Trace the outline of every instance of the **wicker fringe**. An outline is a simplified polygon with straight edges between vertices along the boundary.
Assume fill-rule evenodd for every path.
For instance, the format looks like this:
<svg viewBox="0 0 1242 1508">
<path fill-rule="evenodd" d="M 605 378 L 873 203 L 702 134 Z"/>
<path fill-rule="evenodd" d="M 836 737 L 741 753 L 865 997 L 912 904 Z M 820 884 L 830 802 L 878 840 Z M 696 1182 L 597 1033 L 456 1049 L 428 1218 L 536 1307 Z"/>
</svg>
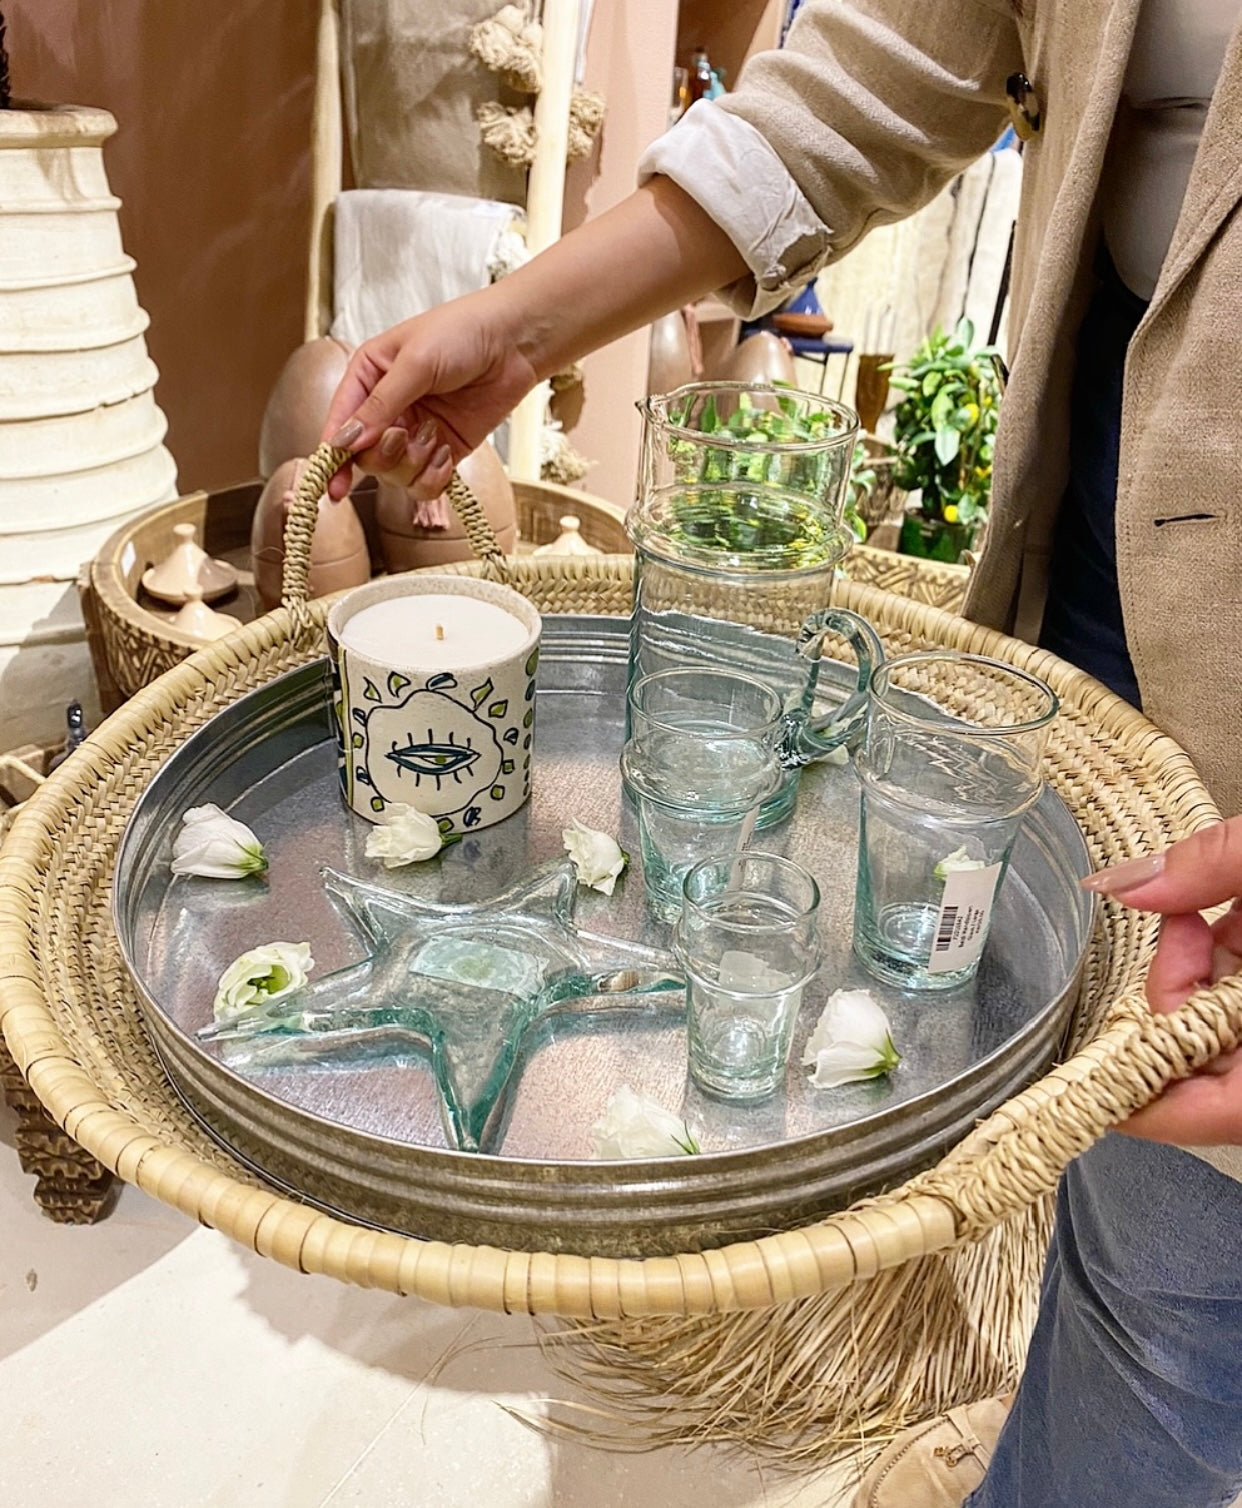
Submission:
<svg viewBox="0 0 1242 1508">
<path fill-rule="evenodd" d="M 913 1261 L 847 1288 L 777 1308 L 733 1315 L 574 1325 L 541 1333 L 540 1342 L 552 1368 L 595 1400 L 594 1406 L 557 1400 L 546 1419 L 526 1418 L 534 1427 L 585 1444 L 621 1452 L 710 1443 L 736 1448 L 781 1470 L 800 1471 L 858 1451 L 865 1460 L 901 1429 L 923 1417 L 1010 1389 L 1020 1373 L 1037 1305 L 1038 1283 L 1051 1229 L 1051 1200 L 1044 1199 L 970 1246 Z"/>
</svg>

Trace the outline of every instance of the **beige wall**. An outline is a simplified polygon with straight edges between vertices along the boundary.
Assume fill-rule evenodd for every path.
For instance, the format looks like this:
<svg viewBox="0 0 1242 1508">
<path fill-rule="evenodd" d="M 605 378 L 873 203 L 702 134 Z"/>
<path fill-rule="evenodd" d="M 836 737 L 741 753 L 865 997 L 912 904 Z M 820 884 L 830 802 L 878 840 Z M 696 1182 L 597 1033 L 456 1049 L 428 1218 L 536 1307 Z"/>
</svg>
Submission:
<svg viewBox="0 0 1242 1508">
<path fill-rule="evenodd" d="M 124 200 L 121 221 L 126 250 L 136 258 L 138 296 L 151 317 L 148 345 L 162 375 L 156 396 L 170 421 L 169 445 L 179 464 L 182 490 L 231 483 L 256 474 L 258 425 L 270 386 L 285 357 L 301 337 L 307 238 L 309 124 L 316 10 L 310 0 L 14 0 L 7 0 L 8 41 L 15 91 L 20 97 L 103 106 L 115 114 L 120 128 L 104 155 L 113 191 Z"/>
<path fill-rule="evenodd" d="M 566 230 L 603 211 L 626 196 L 634 187 L 636 166 L 643 151 L 666 127 L 672 84 L 672 65 L 677 25 L 676 0 L 626 0 L 622 3 L 596 3 L 587 54 L 586 85 L 603 93 L 609 103 L 600 140 L 594 156 L 569 170 L 564 221 Z M 646 391 L 649 334 L 646 328 L 591 355 L 586 361 L 582 413 L 571 434 L 576 448 L 596 463 L 580 485 L 624 507 L 631 503 L 636 475 L 640 427 L 634 404 Z"/>
</svg>

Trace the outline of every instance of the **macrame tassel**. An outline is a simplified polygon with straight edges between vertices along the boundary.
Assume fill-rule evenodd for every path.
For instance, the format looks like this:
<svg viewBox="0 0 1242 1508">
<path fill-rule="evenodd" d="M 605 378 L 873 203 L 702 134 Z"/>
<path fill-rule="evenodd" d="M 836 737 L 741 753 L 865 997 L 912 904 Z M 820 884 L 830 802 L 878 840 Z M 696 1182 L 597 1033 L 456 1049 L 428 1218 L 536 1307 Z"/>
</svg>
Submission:
<svg viewBox="0 0 1242 1508">
<path fill-rule="evenodd" d="M 575 449 L 556 420 L 545 424 L 541 436 L 541 476 L 546 480 L 565 486 L 570 486 L 584 476 L 592 464 Z"/>
<path fill-rule="evenodd" d="M 605 110 L 605 100 L 602 95 L 576 86 L 572 94 L 570 108 L 567 155 L 567 161 L 572 162 L 587 158 L 601 129 Z"/>
<path fill-rule="evenodd" d="M 484 145 L 510 164 L 520 167 L 527 167 L 533 162 L 535 153 L 535 137 L 533 113 L 529 107 L 512 108 L 490 101 L 480 105 L 476 112 Z"/>
<path fill-rule="evenodd" d="M 499 74 L 506 83 L 519 92 L 537 94 L 542 86 L 542 27 L 517 5 L 506 5 L 493 17 L 474 25 L 469 36 L 469 51 L 488 69 Z"/>
</svg>

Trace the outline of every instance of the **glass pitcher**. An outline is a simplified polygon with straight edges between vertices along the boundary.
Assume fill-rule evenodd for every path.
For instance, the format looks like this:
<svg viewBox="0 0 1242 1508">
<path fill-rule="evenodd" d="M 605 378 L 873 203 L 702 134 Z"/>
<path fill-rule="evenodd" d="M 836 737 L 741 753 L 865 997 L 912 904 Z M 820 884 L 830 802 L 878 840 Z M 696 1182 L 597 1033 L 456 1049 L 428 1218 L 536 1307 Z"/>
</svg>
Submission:
<svg viewBox="0 0 1242 1508">
<path fill-rule="evenodd" d="M 860 724 L 870 672 L 884 657 L 878 637 L 863 617 L 828 605 L 837 566 L 854 539 L 842 520 L 858 424 L 852 409 L 818 395 L 777 387 L 717 382 L 692 384 L 639 403 L 644 422 L 637 501 L 626 519 L 636 555 L 629 666 L 630 682 L 657 671 L 687 665 L 732 668 L 754 676 L 779 691 L 786 711 L 781 756 L 787 778 L 761 811 L 760 826 L 769 826 L 788 815 L 795 800 L 799 768 L 840 748 Z M 834 706 L 829 688 L 820 688 L 819 666 L 823 640 L 833 632 L 847 639 L 858 661 L 856 690 Z"/>
</svg>

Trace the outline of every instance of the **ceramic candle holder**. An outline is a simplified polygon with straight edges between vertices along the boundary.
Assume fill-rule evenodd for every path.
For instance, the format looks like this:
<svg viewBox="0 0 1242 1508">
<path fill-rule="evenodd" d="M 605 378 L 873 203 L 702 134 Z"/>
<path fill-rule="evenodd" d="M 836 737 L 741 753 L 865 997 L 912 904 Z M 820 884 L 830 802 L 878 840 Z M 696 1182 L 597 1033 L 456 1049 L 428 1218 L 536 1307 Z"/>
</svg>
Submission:
<svg viewBox="0 0 1242 1508">
<path fill-rule="evenodd" d="M 542 620 L 530 602 L 506 586 L 447 575 L 414 578 L 383 578 L 350 593 L 335 604 L 328 617 L 327 636 L 334 678 L 342 792 L 351 810 L 378 823 L 392 804 L 408 804 L 436 818 L 443 834 L 463 834 L 501 821 L 518 811 L 529 796 L 535 720 L 535 679 Z"/>
</svg>

